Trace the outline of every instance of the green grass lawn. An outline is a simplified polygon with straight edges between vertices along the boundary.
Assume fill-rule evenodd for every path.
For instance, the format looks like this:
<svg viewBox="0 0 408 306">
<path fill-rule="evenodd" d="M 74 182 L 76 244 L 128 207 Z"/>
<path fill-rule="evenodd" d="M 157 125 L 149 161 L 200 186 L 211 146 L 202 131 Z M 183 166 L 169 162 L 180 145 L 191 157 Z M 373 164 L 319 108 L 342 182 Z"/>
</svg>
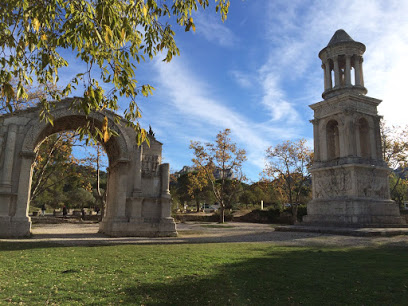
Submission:
<svg viewBox="0 0 408 306">
<path fill-rule="evenodd" d="M 35 243 L 0 243 L 0 303 L 51 304 L 132 304 L 155 305 L 161 304 L 180 305 L 299 305 L 408 305 L 408 248 L 325 248 L 303 247 L 279 247 L 264 243 L 182 244 L 162 245 L 133 245 L 78 247 L 67 247 Z"/>
</svg>

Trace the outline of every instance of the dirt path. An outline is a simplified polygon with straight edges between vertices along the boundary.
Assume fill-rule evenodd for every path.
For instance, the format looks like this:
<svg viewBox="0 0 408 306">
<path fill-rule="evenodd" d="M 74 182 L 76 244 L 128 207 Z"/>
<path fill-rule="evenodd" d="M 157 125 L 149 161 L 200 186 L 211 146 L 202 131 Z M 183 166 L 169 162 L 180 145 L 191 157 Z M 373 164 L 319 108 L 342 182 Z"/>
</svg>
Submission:
<svg viewBox="0 0 408 306">
<path fill-rule="evenodd" d="M 123 244 L 171 244 L 194 243 L 221 243 L 244 242 L 262 242 L 285 246 L 381 246 L 395 246 L 408 247 L 408 235 L 404 235 L 391 237 L 357 237 L 314 233 L 296 232 L 281 232 L 275 231 L 271 225 L 265 224 L 241 223 L 229 223 L 225 225 L 219 225 L 215 223 L 208 223 L 188 222 L 178 224 L 177 229 L 180 236 L 173 238 L 156 238 L 128 237 L 114 238 L 98 233 L 98 224 L 73 224 L 69 223 L 59 224 L 35 224 L 32 229 L 33 237 L 29 239 L 1 240 L 0 241 L 4 241 L 25 242 L 29 243 L 36 242 L 48 242 L 66 245 L 100 245 Z"/>
</svg>

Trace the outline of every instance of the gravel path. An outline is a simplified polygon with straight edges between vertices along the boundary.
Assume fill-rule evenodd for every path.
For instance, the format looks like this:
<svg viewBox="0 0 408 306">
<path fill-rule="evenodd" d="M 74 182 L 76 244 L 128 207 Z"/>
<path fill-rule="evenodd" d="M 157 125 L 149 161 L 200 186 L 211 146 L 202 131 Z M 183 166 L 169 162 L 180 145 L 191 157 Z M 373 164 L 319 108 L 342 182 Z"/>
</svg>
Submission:
<svg viewBox="0 0 408 306">
<path fill-rule="evenodd" d="M 171 244 L 194 243 L 222 243 L 245 242 L 261 242 L 284 246 L 353 246 L 357 247 L 372 246 L 393 246 L 408 247 L 408 235 L 404 235 L 391 237 L 359 237 L 299 232 L 281 232 L 275 231 L 271 225 L 265 224 L 241 223 L 229 223 L 225 225 L 219 225 L 215 223 L 208 223 L 189 222 L 177 224 L 177 229 L 180 236 L 169 238 L 153 238 L 131 237 L 114 238 L 98 233 L 98 224 L 73 224 L 69 223 L 59 224 L 35 224 L 32 228 L 33 237 L 29 239 L 18 239 L 12 240 L 0 239 L 0 241 L 33 243 L 34 242 L 49 242 L 66 245 L 101 245 L 124 244 Z"/>
</svg>

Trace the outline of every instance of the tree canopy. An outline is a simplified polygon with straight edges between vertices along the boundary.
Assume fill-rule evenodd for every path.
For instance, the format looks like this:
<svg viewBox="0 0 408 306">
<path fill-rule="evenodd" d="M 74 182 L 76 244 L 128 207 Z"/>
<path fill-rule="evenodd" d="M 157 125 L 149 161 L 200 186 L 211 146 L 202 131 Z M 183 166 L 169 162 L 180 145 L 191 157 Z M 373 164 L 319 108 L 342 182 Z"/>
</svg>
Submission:
<svg viewBox="0 0 408 306">
<path fill-rule="evenodd" d="M 273 147 L 269 147 L 266 151 L 266 164 L 263 172 L 267 179 L 272 179 L 275 185 L 275 188 L 280 191 L 282 197 L 286 202 L 291 204 L 294 221 L 296 220 L 297 212 L 297 204 L 299 204 L 302 193 L 305 193 L 306 182 L 309 180 L 310 175 L 308 169 L 311 165 L 313 152 L 306 146 L 306 139 L 301 139 L 297 141 L 286 141 Z"/>
<path fill-rule="evenodd" d="M 27 86 L 34 83 L 43 87 L 47 95 L 38 98 L 41 111 L 40 117 L 52 123 L 51 109 L 54 104 L 81 87 L 83 91 L 83 97 L 74 101 L 73 106 L 87 114 L 105 109 L 117 111 L 119 97 L 126 97 L 129 103 L 123 114 L 128 124 L 137 130 L 139 142 L 146 140 L 146 132 L 137 121 L 142 115 L 136 99 L 140 95 L 147 96 L 152 93 L 153 87 L 147 84 L 139 85 L 135 75 L 136 64 L 144 61 L 146 57 L 151 59 L 163 51 L 165 62 L 169 62 L 179 51 L 174 38 L 175 34 L 172 25 L 178 24 L 187 31 L 196 29 L 192 14 L 200 8 L 205 9 L 209 6 L 209 0 L 73 0 L 46 0 L 42 1 L 30 0 L 3 0 L 0 5 L 0 16 L 2 21 L 0 25 L 0 94 L 6 101 L 7 109 L 11 112 L 15 110 L 11 101 L 28 98 Z M 64 54 L 73 54 L 84 63 L 83 70 L 78 72 L 60 91 L 55 86 L 59 79 L 58 72 L 62 67 L 70 66 Z M 222 20 L 226 19 L 230 0 L 215 0 L 215 10 L 220 13 Z M 112 133 L 108 126 L 104 126 L 105 131 L 96 131 L 94 137 L 98 135 L 103 138 L 101 134 Z M 17 84 L 12 84 L 13 78 Z M 91 137 L 91 131 L 86 131 Z"/>
<path fill-rule="evenodd" d="M 242 164 L 247 159 L 245 150 L 237 148 L 236 144 L 232 142 L 230 137 L 231 129 L 226 129 L 217 134 L 215 143 L 210 143 L 202 144 L 196 141 L 191 142 L 190 147 L 194 152 L 194 157 L 192 160 L 197 171 L 196 179 L 193 183 L 192 189 L 199 189 L 209 181 L 215 198 L 220 205 L 220 222 L 224 223 L 224 209 L 230 205 L 241 185 L 241 181 L 246 179 L 242 171 Z"/>
</svg>

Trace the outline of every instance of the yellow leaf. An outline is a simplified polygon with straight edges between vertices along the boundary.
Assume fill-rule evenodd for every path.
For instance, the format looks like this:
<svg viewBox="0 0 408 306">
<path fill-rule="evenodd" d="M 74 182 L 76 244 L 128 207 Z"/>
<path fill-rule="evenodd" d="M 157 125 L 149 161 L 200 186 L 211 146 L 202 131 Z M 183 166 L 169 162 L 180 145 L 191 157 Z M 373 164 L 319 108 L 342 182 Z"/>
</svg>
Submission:
<svg viewBox="0 0 408 306">
<path fill-rule="evenodd" d="M 147 15 L 147 7 L 145 6 L 142 7 L 142 12 L 145 18 Z"/>
<path fill-rule="evenodd" d="M 111 40 L 111 38 L 113 35 L 112 31 L 109 26 L 105 25 L 105 40 L 107 44 L 110 44 Z"/>
<path fill-rule="evenodd" d="M 43 41 L 47 40 L 47 38 L 46 34 L 43 34 L 41 37 L 42 42 Z"/>
<path fill-rule="evenodd" d="M 108 125 L 108 119 L 105 115 L 103 122 L 101 131 L 103 135 L 103 140 L 105 143 L 109 140 Z"/>
<path fill-rule="evenodd" d="M 37 32 L 39 31 L 40 23 L 38 19 L 36 18 L 35 17 L 32 21 L 32 25 L 35 31 Z"/>
</svg>

